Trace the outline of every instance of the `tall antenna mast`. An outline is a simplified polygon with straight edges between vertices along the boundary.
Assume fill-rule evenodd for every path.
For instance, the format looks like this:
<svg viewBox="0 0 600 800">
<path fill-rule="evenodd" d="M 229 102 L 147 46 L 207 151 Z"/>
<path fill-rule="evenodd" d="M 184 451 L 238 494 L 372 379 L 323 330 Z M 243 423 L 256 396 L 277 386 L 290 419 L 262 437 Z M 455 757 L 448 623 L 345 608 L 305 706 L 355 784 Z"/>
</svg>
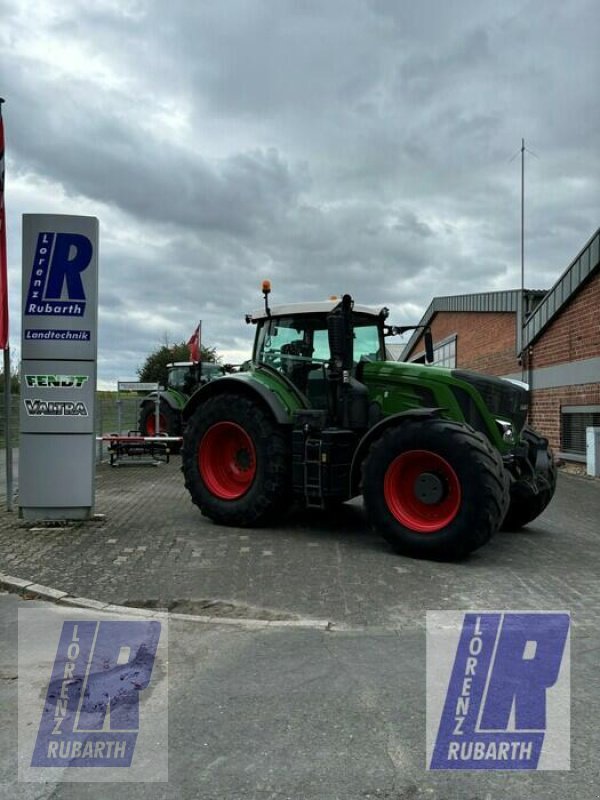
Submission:
<svg viewBox="0 0 600 800">
<path fill-rule="evenodd" d="M 521 282 L 520 305 L 520 320 L 519 345 L 521 360 L 523 359 L 525 316 L 525 298 L 524 294 L 525 286 L 524 238 L 525 240 L 524 217 L 525 183 L 524 184 L 525 172 L 525 141 L 522 137 L 521 156 Z M 523 370 L 526 363 L 522 360 Z"/>
<path fill-rule="evenodd" d="M 520 150 L 521 156 L 521 280 L 519 310 L 520 319 L 517 330 L 519 353 L 521 358 L 523 354 L 523 333 L 525 321 L 525 298 L 524 294 L 525 290 L 525 151 L 536 157 L 535 153 L 525 147 L 525 141 L 522 137 Z M 515 153 L 510 160 L 512 162 L 516 157 L 518 153 Z"/>
<path fill-rule="evenodd" d="M 524 208 L 525 190 L 524 186 L 525 168 L 525 142 L 523 137 L 522 139 L 521 156 L 521 318 L 521 325 L 524 325 L 524 300 L 525 276 L 524 253 Z"/>
</svg>

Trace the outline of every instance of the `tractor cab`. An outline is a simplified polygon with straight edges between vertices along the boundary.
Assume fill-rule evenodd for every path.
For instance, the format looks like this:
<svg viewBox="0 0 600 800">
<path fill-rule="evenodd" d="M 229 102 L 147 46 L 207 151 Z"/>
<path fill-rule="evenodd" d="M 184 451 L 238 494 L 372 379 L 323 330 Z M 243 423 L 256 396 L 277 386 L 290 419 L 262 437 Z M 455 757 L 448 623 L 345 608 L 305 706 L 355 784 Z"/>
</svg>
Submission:
<svg viewBox="0 0 600 800">
<path fill-rule="evenodd" d="M 262 365 L 277 371 L 309 399 L 311 406 L 322 409 L 327 406 L 326 384 L 332 359 L 329 332 L 331 315 L 340 300 L 275 307 L 269 316 L 254 316 L 257 326 L 253 361 L 258 366 Z M 352 329 L 352 363 L 349 371 L 356 374 L 359 364 L 364 361 L 384 361 L 383 313 L 359 306 L 354 308 Z"/>
<path fill-rule="evenodd" d="M 269 288 L 263 288 L 266 309 L 248 317 L 247 321 L 257 325 L 253 362 L 258 367 L 276 371 L 292 384 L 304 399 L 306 408 L 325 411 L 327 423 L 357 431 L 369 425 L 369 405 L 368 392 L 363 382 L 364 364 L 385 361 L 385 337 L 412 330 L 414 326 L 399 328 L 386 323 L 389 313 L 388 307 L 375 308 L 355 304 L 349 294 L 341 298 L 333 297 L 327 301 L 281 306 L 270 308 L 268 304 Z M 425 332 L 427 361 L 433 360 L 431 334 L 428 328 Z"/>
<path fill-rule="evenodd" d="M 198 372 L 198 365 L 191 362 L 176 362 L 167 365 L 167 388 L 172 389 L 186 395 L 191 395 L 198 382 L 197 376 Z"/>
<path fill-rule="evenodd" d="M 189 396 L 201 385 L 225 374 L 225 369 L 219 364 L 208 362 L 201 362 L 197 363 L 189 362 L 175 362 L 167 365 L 167 388 L 174 390 L 184 395 Z"/>
</svg>

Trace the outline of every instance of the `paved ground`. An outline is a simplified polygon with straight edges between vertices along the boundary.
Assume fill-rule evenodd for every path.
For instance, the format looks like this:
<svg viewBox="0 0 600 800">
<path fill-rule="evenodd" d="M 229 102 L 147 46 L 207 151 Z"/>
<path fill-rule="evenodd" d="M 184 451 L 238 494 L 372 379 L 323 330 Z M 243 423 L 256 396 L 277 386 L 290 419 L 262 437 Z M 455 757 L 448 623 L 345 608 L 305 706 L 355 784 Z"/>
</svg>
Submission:
<svg viewBox="0 0 600 800">
<path fill-rule="evenodd" d="M 66 530 L 44 528 L 32 530 L 4 511 L 0 519 L 0 572 L 64 589 L 70 593 L 120 603 L 135 603 L 206 613 L 207 605 L 218 614 L 274 619 L 305 617 L 327 619 L 339 625 L 332 632 L 272 627 L 250 629 L 176 621 L 171 622 L 169 658 L 169 785 L 128 785 L 127 796 L 148 798 L 354 800 L 359 798 L 465 800 L 575 797 L 588 800 L 599 797 L 600 699 L 598 613 L 600 609 L 599 555 L 600 483 L 561 474 L 555 500 L 545 514 L 525 532 L 499 534 L 493 542 L 463 563 L 447 564 L 410 560 L 391 553 L 384 541 L 367 531 L 360 504 L 351 504 L 335 517 L 297 514 L 280 527 L 261 531 L 219 528 L 203 518 L 187 499 L 176 460 L 166 468 L 99 468 L 97 510 L 105 519 Z M 425 770 L 425 611 L 435 609 L 497 609 L 566 609 L 573 613 L 571 672 L 571 772 L 434 774 Z M 15 785 L 16 653 L 15 616 L 19 599 L 9 595 L 0 598 L 0 708 L 0 797 L 52 800 L 124 796 L 116 785 Z"/>
<path fill-rule="evenodd" d="M 393 554 L 384 540 L 369 531 L 359 503 L 348 504 L 333 516 L 304 512 L 291 517 L 282 527 L 254 530 L 219 527 L 206 520 L 191 503 L 183 485 L 178 459 L 167 466 L 111 468 L 103 464 L 98 471 L 97 511 L 105 515 L 103 522 L 56 530 L 37 526 L 32 530 L 20 524 L 15 514 L 0 514 L 0 571 L 63 589 L 71 593 L 123 604 L 144 604 L 171 609 L 175 604 L 219 600 L 285 614 L 317 617 L 354 625 L 419 625 L 426 609 L 501 608 L 568 608 L 582 621 L 596 618 L 600 610 L 599 561 L 600 482 L 561 474 L 557 494 L 548 511 L 525 531 L 502 534 L 463 563 L 445 564 L 413 560 Z"/>
<path fill-rule="evenodd" d="M 597 670 L 598 638 L 574 637 L 573 654 L 572 741 L 571 772 L 509 773 L 488 772 L 436 773 L 425 770 L 425 643 L 421 630 L 332 632 L 281 629 L 235 630 L 219 625 L 200 625 L 178 620 L 169 626 L 169 784 L 17 783 L 16 721 L 17 715 L 16 606 L 39 605 L 0 595 L 0 634 L 7 645 L 0 653 L 0 798 L 8 800 L 71 800 L 126 797 L 137 800 L 329 800 L 553 800 L 598 798 L 598 685 Z"/>
</svg>

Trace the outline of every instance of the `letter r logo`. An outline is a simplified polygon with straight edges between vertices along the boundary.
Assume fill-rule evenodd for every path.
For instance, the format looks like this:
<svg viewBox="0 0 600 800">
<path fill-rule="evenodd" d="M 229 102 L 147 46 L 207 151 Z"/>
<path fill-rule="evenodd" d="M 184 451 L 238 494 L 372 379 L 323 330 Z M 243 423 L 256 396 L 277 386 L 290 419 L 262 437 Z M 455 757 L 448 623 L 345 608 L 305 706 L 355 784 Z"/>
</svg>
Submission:
<svg viewBox="0 0 600 800">
<path fill-rule="evenodd" d="M 482 730 L 506 730 L 513 705 L 515 713 L 515 726 L 517 730 L 546 730 L 546 691 L 557 682 L 569 627 L 569 616 L 563 613 L 529 614 L 505 613 L 499 635 L 496 652 L 480 723 Z"/>
<path fill-rule="evenodd" d="M 92 245 L 89 239 L 83 235 L 71 233 L 57 233 L 46 288 L 45 298 L 51 300 L 60 300 L 66 283 L 68 300 L 85 300 L 85 294 L 81 274 L 89 266 L 92 256 Z"/>
<path fill-rule="evenodd" d="M 99 625 L 89 665 L 89 676 L 85 688 L 85 693 L 76 726 L 84 730 L 103 730 L 107 713 L 110 712 L 110 729 L 124 731 L 137 731 L 139 727 L 139 692 L 147 687 L 150 681 L 160 633 L 160 623 L 156 621 L 125 622 L 115 621 L 102 621 Z"/>
</svg>

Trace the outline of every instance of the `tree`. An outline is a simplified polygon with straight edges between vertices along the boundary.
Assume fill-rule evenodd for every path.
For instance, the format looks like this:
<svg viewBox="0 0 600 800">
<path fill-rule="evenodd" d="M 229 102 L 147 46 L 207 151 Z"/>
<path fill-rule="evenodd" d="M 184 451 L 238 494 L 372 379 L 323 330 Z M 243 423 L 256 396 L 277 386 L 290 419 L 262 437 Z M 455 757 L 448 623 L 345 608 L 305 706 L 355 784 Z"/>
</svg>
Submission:
<svg viewBox="0 0 600 800">
<path fill-rule="evenodd" d="M 11 366 L 10 382 L 11 388 L 11 393 L 18 394 L 20 390 L 20 381 L 19 370 L 18 366 Z M 4 383 L 5 379 L 4 372 L 3 369 L 0 373 L 0 393 L 4 393 Z"/>
<path fill-rule="evenodd" d="M 149 355 L 142 366 L 137 371 L 140 381 L 145 382 L 158 383 L 163 387 L 167 385 L 167 364 L 175 362 L 189 362 L 189 349 L 187 343 L 181 342 L 171 346 L 163 345 Z M 201 350 L 202 361 L 207 362 L 219 362 L 215 347 L 206 347 L 202 345 Z"/>
</svg>

